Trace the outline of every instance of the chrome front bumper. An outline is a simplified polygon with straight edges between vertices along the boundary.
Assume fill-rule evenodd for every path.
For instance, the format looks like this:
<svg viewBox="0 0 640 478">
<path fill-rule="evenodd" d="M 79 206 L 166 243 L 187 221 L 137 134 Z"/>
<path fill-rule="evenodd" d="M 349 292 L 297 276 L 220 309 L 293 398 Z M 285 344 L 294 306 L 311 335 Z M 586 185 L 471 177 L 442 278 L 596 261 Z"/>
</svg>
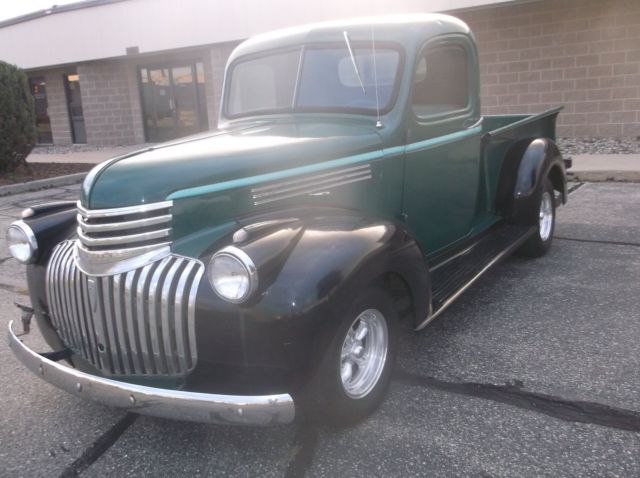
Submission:
<svg viewBox="0 0 640 478">
<path fill-rule="evenodd" d="M 9 345 L 18 359 L 36 375 L 55 386 L 77 396 L 110 406 L 122 408 L 132 412 L 160 417 L 207 423 L 264 426 L 290 423 L 295 418 L 295 408 L 291 396 L 287 394 L 256 396 L 241 396 L 210 394 L 155 388 L 137 385 L 104 378 L 85 373 L 50 360 L 29 349 L 13 332 L 11 321 L 8 330 Z"/>
</svg>

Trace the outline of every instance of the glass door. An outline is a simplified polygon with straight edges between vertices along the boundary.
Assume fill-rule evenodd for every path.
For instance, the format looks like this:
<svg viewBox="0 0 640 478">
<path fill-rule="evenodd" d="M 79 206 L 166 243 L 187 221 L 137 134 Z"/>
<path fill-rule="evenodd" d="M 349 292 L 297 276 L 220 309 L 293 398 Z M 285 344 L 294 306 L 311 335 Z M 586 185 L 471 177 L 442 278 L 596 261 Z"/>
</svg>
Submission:
<svg viewBox="0 0 640 478">
<path fill-rule="evenodd" d="M 35 106 L 35 118 L 38 144 L 53 144 L 51 124 L 48 112 L 48 107 L 45 81 L 43 77 L 37 77 L 35 78 L 30 78 L 29 81 L 31 92 L 34 98 Z"/>
<path fill-rule="evenodd" d="M 142 98 L 147 141 L 154 142 L 165 141 L 199 132 L 206 129 L 206 114 L 203 114 L 204 107 L 200 85 L 204 81 L 198 70 L 199 64 L 193 63 L 172 66 L 152 67 L 144 67 L 140 69 L 141 94 Z"/>
<path fill-rule="evenodd" d="M 72 138 L 74 143 L 86 143 L 86 136 L 85 123 L 84 119 L 79 78 L 78 74 L 66 74 L 64 78 L 68 108 L 72 132 Z"/>
</svg>

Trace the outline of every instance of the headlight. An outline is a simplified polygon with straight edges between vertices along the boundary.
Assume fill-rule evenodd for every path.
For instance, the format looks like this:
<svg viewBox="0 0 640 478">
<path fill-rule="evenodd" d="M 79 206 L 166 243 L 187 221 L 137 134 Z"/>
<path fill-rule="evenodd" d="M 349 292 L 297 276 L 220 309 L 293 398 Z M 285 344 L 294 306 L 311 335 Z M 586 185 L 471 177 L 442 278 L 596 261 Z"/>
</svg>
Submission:
<svg viewBox="0 0 640 478">
<path fill-rule="evenodd" d="M 238 248 L 233 246 L 228 246 L 216 253 L 211 259 L 209 263 L 207 274 L 210 283 L 215 293 L 225 300 L 235 303 L 239 303 L 247 300 L 257 288 L 258 284 L 258 278 L 256 266 L 251 259 L 245 252 Z"/>
<path fill-rule="evenodd" d="M 20 262 L 26 264 L 31 262 L 34 258 L 38 248 L 35 236 L 32 230 L 27 224 L 22 221 L 16 221 L 8 228 L 6 236 L 9 248 L 10 254 Z"/>
</svg>

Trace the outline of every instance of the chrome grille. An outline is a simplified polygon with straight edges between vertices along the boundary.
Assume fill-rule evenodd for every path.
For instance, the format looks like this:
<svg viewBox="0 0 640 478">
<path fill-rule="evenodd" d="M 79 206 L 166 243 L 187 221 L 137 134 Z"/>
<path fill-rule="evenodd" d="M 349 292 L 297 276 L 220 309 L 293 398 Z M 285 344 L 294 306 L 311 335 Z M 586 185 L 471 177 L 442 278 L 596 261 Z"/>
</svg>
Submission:
<svg viewBox="0 0 640 478">
<path fill-rule="evenodd" d="M 195 333 L 195 302 L 197 290 L 204 271 L 201 261 L 173 255 L 128 272 L 102 277 L 87 275 L 77 267 L 75 257 L 75 241 L 66 241 L 55 247 L 47 269 L 47 295 L 52 322 L 65 344 L 107 375 L 181 376 L 194 368 L 197 359 Z"/>
</svg>

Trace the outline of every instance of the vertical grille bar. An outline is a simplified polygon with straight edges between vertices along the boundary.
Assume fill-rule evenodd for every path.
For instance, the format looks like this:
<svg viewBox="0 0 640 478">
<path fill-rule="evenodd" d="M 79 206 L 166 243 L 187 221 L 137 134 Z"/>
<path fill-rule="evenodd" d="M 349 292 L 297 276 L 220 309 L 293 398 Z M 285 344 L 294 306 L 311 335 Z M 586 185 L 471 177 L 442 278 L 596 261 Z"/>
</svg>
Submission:
<svg viewBox="0 0 640 478">
<path fill-rule="evenodd" d="M 149 328 L 153 354 L 156 364 L 160 373 L 168 373 L 165 361 L 163 355 L 164 349 L 163 344 L 160 338 L 162 334 L 160 330 L 161 326 L 160 322 L 161 318 L 159 317 L 161 308 L 160 299 L 162 288 L 161 282 L 163 279 L 165 271 L 170 263 L 171 258 L 164 258 L 152 276 L 149 291 Z"/>
<path fill-rule="evenodd" d="M 133 287 L 134 280 L 139 271 L 131 271 L 126 274 L 126 279 L 124 289 L 124 304 L 126 308 L 127 326 L 127 331 L 131 347 L 135 351 L 141 349 L 139 335 L 137 311 L 135 300 L 135 290 Z M 144 370 L 141 355 L 140 353 L 132 353 L 131 356 L 135 374 L 143 374 Z"/>
<path fill-rule="evenodd" d="M 75 241 L 66 241 L 55 247 L 47 269 L 46 290 L 52 322 L 64 343 L 106 375 L 181 376 L 194 369 L 197 358 L 195 335 L 195 300 L 198 286 L 204 272 L 204 266 L 200 261 L 173 255 L 135 270 L 102 277 L 85 275 L 76 265 Z"/>
<path fill-rule="evenodd" d="M 125 279 L 124 275 L 115 275 L 113 278 L 113 312 L 115 320 L 115 331 L 119 347 L 120 354 L 122 358 L 124 374 L 133 374 L 134 372 L 132 364 L 130 359 L 128 337 L 126 333 L 126 326 L 124 322 L 128 318 L 123 314 L 124 300 L 124 293 L 123 288 Z"/>
<path fill-rule="evenodd" d="M 66 311 L 66 305 L 65 303 L 66 299 L 66 288 L 64 285 L 64 274 L 66 262 L 61 259 L 57 267 L 58 268 L 57 273 L 58 280 L 62 283 L 56 290 L 59 302 L 59 306 L 61 311 Z M 61 315 L 62 322 L 58 325 L 59 331 L 64 341 L 70 343 L 71 341 L 69 335 L 69 326 L 66 315 Z"/>
<path fill-rule="evenodd" d="M 175 283 L 174 278 L 183 263 L 182 259 L 177 258 L 168 271 L 163 284 L 161 295 L 161 313 L 162 335 L 163 346 L 167 360 L 168 373 L 173 374 L 179 373 L 180 371 L 176 363 L 175 348 L 175 329 L 172 325 L 176 323 L 173 313 L 174 311 L 171 305 L 175 300 Z"/>
<path fill-rule="evenodd" d="M 75 322 L 73 319 L 74 310 L 72 301 L 73 297 L 70 289 L 70 285 L 72 282 L 72 274 L 73 270 L 71 262 L 65 262 L 64 265 L 63 278 L 63 282 L 65 286 L 64 291 L 64 305 L 67 312 L 66 320 L 67 330 L 67 336 L 70 343 L 74 349 L 80 349 L 79 344 L 77 343 L 75 330 Z"/>
<path fill-rule="evenodd" d="M 90 340 L 90 347 L 92 351 L 92 364 L 98 368 L 102 368 L 102 365 L 98 348 L 98 338 L 93 320 L 91 318 L 91 307 L 90 303 L 87 278 L 81 275 L 81 288 L 83 300 L 82 303 L 82 308 L 80 312 L 86 322 Z"/>
<path fill-rule="evenodd" d="M 76 324 L 77 333 L 79 334 L 78 337 L 84 355 L 90 359 L 91 355 L 90 347 L 88 343 L 88 338 L 83 318 L 81 312 L 81 307 L 82 295 L 79 287 L 81 283 L 80 280 L 80 273 L 77 268 L 73 268 L 72 273 L 72 281 L 70 284 L 73 306 L 73 320 Z"/>
<path fill-rule="evenodd" d="M 176 288 L 174 308 L 174 317 L 184 317 L 188 300 L 188 281 L 195 266 L 195 262 L 188 262 L 180 277 Z M 189 350 L 187 326 L 187 321 L 182 321 L 182 323 L 177 323 L 175 331 L 176 333 L 177 355 L 178 362 L 183 370 L 188 370 L 190 367 L 191 359 Z"/>
<path fill-rule="evenodd" d="M 195 329 L 195 302 L 199 284 L 204 272 L 204 266 L 197 268 L 194 279 L 192 280 L 187 307 L 187 323 L 188 341 L 190 353 L 190 368 L 196 365 L 197 355 Z"/>
<path fill-rule="evenodd" d="M 98 296 L 101 298 L 100 303 L 103 309 L 102 317 L 104 322 L 109 344 L 107 348 L 116 374 L 126 374 L 120 354 L 119 346 L 116 335 L 114 320 L 112 294 L 113 296 L 113 277 L 104 277 L 100 279 L 100 286 L 98 289 Z"/>
<path fill-rule="evenodd" d="M 136 290 L 137 304 L 138 329 L 140 333 L 141 351 L 147 374 L 153 374 L 157 373 L 151 352 L 150 341 L 148 331 L 148 325 L 147 312 L 149 305 L 146 299 L 148 291 L 148 285 L 153 267 L 146 267 L 142 269 Z"/>
</svg>

